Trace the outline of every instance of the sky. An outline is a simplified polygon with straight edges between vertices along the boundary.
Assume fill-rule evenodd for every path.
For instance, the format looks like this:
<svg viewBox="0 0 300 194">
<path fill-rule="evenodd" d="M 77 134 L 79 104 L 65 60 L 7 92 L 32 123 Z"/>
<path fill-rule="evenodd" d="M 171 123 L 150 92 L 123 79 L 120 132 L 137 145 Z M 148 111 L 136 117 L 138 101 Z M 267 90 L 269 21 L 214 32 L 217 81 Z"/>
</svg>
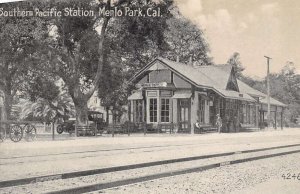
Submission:
<svg viewBox="0 0 300 194">
<path fill-rule="evenodd" d="M 0 0 L 0 3 L 13 2 L 21 1 L 23 0 Z"/>
<path fill-rule="evenodd" d="M 203 30 L 207 40 L 210 46 L 211 54 L 216 64 L 224 64 L 234 52 L 239 52 L 241 61 L 245 69 L 244 74 L 253 77 L 262 78 L 266 75 L 267 63 L 267 59 L 263 56 L 268 56 L 272 58 L 270 62 L 270 70 L 272 74 L 278 72 L 289 62 L 293 62 L 297 71 L 300 75 L 300 0 L 175 0 L 182 14 Z M 11 1 L 20 1 L 18 0 L 0 0 L 0 2 Z"/>
<path fill-rule="evenodd" d="M 297 73 L 300 73 L 300 0 L 175 0 L 181 13 L 188 18 L 201 29 L 203 30 L 210 47 L 212 56 L 216 64 L 224 64 L 234 52 L 239 52 L 241 61 L 245 69 L 244 74 L 253 77 L 262 78 L 266 75 L 267 67 L 267 59 L 263 56 L 268 56 L 272 58 L 270 62 L 270 70 L 272 74 L 280 71 L 282 67 L 286 65 L 288 61 L 294 63 Z"/>
</svg>

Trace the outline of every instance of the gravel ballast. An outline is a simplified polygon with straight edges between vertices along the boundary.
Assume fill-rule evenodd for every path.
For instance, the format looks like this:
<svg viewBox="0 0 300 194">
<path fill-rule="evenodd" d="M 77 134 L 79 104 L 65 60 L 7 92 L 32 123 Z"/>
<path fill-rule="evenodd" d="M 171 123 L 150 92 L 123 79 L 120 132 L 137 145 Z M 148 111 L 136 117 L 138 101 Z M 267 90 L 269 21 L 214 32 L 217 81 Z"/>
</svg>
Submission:
<svg viewBox="0 0 300 194">
<path fill-rule="evenodd" d="M 297 147 L 280 149 L 281 150 L 271 150 L 260 152 L 254 153 L 240 154 L 236 154 L 232 156 L 221 157 L 185 162 L 176 163 L 165 165 L 156 166 L 138 169 L 127 170 L 123 171 L 82 177 L 63 180 L 50 181 L 21 186 L 1 189 L 0 191 L 6 193 L 18 193 L 22 192 L 31 193 L 40 193 L 41 191 L 46 192 L 61 190 L 81 186 L 87 186 L 85 185 L 104 183 L 126 179 L 140 177 L 159 173 L 170 172 L 191 168 L 217 163 L 224 162 L 231 160 L 247 158 L 251 157 L 277 153 L 288 151 L 299 150 L 300 146 Z"/>
<path fill-rule="evenodd" d="M 293 173 L 298 175 L 300 172 L 300 162 L 299 164 L 300 154 L 292 154 L 290 155 L 277 157 L 233 165 L 226 166 L 197 173 L 193 173 L 155 180 L 121 187 L 94 192 L 93 193 L 126 193 L 130 194 L 137 193 L 169 193 L 167 194 L 176 193 L 233 193 L 237 194 L 242 193 L 283 193 L 298 194 L 300 190 L 300 180 L 294 179 L 287 180 L 283 179 L 282 174 Z"/>
</svg>

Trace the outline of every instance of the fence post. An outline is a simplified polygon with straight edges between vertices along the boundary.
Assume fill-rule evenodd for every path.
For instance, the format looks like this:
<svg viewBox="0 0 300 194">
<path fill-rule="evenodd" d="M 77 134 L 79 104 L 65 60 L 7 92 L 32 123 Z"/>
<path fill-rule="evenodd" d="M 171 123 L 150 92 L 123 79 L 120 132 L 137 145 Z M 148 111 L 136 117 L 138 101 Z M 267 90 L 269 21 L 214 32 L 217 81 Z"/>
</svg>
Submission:
<svg viewBox="0 0 300 194">
<path fill-rule="evenodd" d="M 52 140 L 55 140 L 55 131 L 54 122 L 52 122 Z"/>
<path fill-rule="evenodd" d="M 127 123 L 128 135 L 129 137 L 130 135 L 130 130 L 131 124 L 129 123 Z"/>
</svg>

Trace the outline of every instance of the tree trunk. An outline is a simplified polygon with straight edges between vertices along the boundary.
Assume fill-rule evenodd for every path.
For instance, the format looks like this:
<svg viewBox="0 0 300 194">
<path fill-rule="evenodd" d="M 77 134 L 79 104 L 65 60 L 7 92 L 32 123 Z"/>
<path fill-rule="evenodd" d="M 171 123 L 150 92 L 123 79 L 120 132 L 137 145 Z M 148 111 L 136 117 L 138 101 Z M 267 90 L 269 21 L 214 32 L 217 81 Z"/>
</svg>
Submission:
<svg viewBox="0 0 300 194">
<path fill-rule="evenodd" d="M 90 89 L 85 93 L 82 92 L 80 88 L 80 78 L 79 76 L 71 78 L 62 76 L 61 78 L 62 78 L 68 87 L 69 89 L 69 93 L 71 96 L 75 106 L 76 114 L 76 123 L 75 132 L 76 136 L 78 135 L 77 130 L 77 126 L 83 126 L 87 125 L 88 121 L 88 107 L 87 103 L 90 98 L 91 98 L 95 91 L 98 86 L 100 79 L 102 75 L 103 63 L 104 63 L 103 56 L 105 34 L 109 19 L 109 17 L 105 18 L 104 18 L 100 34 L 100 39 L 98 47 L 99 58 L 97 70 L 93 83 Z M 80 61 L 76 60 L 74 61 L 78 63 Z M 77 64 L 75 63 L 74 66 L 75 68 Z"/>
<path fill-rule="evenodd" d="M 81 99 L 76 99 L 76 102 L 74 103 L 76 112 L 76 120 L 75 135 L 78 136 L 77 127 L 78 126 L 86 126 L 88 123 L 88 109 L 87 100 L 83 98 Z"/>
<path fill-rule="evenodd" d="M 106 107 L 106 123 L 108 126 L 109 122 L 109 107 Z"/>
<path fill-rule="evenodd" d="M 4 91 L 4 103 L 3 120 L 7 120 L 11 119 L 11 114 L 12 104 L 13 98 L 11 94 L 10 95 L 10 91 Z"/>
<path fill-rule="evenodd" d="M 88 112 L 87 101 L 82 100 L 80 103 L 76 104 L 75 105 L 76 115 L 77 121 L 79 125 L 86 125 L 88 120 Z"/>
</svg>

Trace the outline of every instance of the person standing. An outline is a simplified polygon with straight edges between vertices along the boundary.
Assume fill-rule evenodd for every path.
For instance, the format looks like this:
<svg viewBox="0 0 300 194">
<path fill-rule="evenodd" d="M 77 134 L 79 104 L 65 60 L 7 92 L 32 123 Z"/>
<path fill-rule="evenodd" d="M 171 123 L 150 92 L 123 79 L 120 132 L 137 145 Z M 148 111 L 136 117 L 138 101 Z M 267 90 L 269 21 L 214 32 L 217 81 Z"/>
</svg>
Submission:
<svg viewBox="0 0 300 194">
<path fill-rule="evenodd" d="M 197 130 L 197 132 L 198 130 L 201 135 L 201 129 L 199 120 L 197 120 L 196 124 L 195 122 L 195 127 Z"/>
<path fill-rule="evenodd" d="M 219 114 L 217 114 L 216 117 L 217 117 L 216 120 L 216 125 L 218 129 L 218 133 L 222 132 L 221 131 L 222 124 L 222 120 Z"/>
</svg>

